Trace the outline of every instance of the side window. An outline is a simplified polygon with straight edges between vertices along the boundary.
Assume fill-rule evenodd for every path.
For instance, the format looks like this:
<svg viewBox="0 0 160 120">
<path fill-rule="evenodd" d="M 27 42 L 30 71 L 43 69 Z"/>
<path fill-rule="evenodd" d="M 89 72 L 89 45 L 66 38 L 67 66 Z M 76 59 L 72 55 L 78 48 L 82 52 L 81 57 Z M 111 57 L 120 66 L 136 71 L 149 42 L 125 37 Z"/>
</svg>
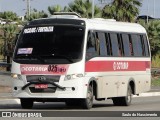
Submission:
<svg viewBox="0 0 160 120">
<path fill-rule="evenodd" d="M 149 47 L 146 35 L 143 35 L 144 47 L 145 51 L 145 55 L 147 56 L 151 55 L 149 53 Z"/>
<path fill-rule="evenodd" d="M 129 40 L 129 35 L 127 34 L 122 34 L 122 38 L 124 51 L 124 56 L 128 57 L 131 56 L 132 50 L 131 44 Z"/>
<path fill-rule="evenodd" d="M 122 41 L 122 35 L 121 34 L 117 34 L 118 38 L 118 42 L 119 50 L 119 56 L 123 56 L 124 55 L 124 51 Z"/>
<path fill-rule="evenodd" d="M 119 51 L 118 38 L 116 33 L 110 33 L 110 37 L 112 49 L 112 56 L 116 57 L 119 56 Z"/>
<path fill-rule="evenodd" d="M 143 50 L 142 49 L 142 45 L 140 35 L 131 35 L 131 36 L 133 47 L 134 56 L 142 56 L 142 52 Z"/>
<path fill-rule="evenodd" d="M 133 47 L 131 35 L 129 33 L 129 44 L 131 55 L 132 57 L 134 55 L 133 51 Z"/>
<path fill-rule="evenodd" d="M 109 33 L 105 33 L 106 44 L 107 52 L 107 56 L 112 56 L 112 51 L 110 38 L 110 34 Z"/>
<path fill-rule="evenodd" d="M 107 56 L 107 50 L 106 45 L 105 34 L 102 32 L 98 32 L 97 34 L 99 42 L 100 48 L 100 56 Z"/>
<path fill-rule="evenodd" d="M 92 58 L 93 57 L 99 56 L 97 49 L 98 50 L 97 46 L 98 48 L 96 41 L 96 37 L 94 33 L 90 31 L 88 32 L 87 41 L 87 46 L 86 50 L 87 48 L 86 54 L 86 58 L 87 60 Z"/>
<path fill-rule="evenodd" d="M 142 56 L 146 56 L 145 49 L 144 40 L 143 39 L 143 35 L 140 35 L 142 46 Z"/>
<path fill-rule="evenodd" d="M 92 34 L 96 36 L 94 37 L 95 41 L 95 49 L 97 53 L 97 55 L 100 55 L 100 41 L 98 37 L 98 33 L 93 34 L 95 33 Z"/>
</svg>

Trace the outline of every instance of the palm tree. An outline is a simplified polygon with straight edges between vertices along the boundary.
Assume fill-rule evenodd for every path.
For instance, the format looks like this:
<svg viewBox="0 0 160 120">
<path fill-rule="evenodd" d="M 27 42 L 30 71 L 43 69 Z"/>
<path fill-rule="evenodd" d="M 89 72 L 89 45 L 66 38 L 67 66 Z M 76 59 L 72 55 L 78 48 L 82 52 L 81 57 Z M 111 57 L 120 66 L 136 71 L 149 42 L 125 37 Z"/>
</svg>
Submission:
<svg viewBox="0 0 160 120">
<path fill-rule="evenodd" d="M 136 19 L 134 18 L 139 15 L 139 7 L 140 7 L 142 3 L 141 4 L 140 0 L 113 0 L 110 4 L 106 5 L 103 9 L 103 17 L 106 18 L 116 19 L 118 21 L 125 21 L 132 22 Z"/>
<path fill-rule="evenodd" d="M 77 12 L 79 14 L 83 17 L 86 18 L 91 18 L 92 16 L 92 3 L 88 0 L 75 0 L 73 3 L 69 4 L 69 11 L 73 12 Z M 97 17 L 101 17 L 102 13 L 101 15 L 101 9 L 99 7 L 95 6 L 94 16 Z"/>
<path fill-rule="evenodd" d="M 19 19 L 16 13 L 15 13 L 11 11 L 4 11 L 6 12 L 2 12 L 0 13 L 0 17 L 4 19 L 14 21 Z"/>
<path fill-rule="evenodd" d="M 43 11 L 38 11 L 35 9 L 34 8 L 29 17 L 30 18 L 26 18 L 31 21 L 32 20 L 40 18 L 47 18 L 48 17 L 47 13 L 46 13 L 42 10 Z"/>
<path fill-rule="evenodd" d="M 11 58 L 13 54 L 14 46 L 14 41 L 16 36 L 17 30 L 18 27 L 16 25 L 12 24 L 7 24 L 3 26 L 1 26 L 1 28 L 3 32 L 3 35 L 2 33 L 1 37 L 4 41 L 4 45 L 2 51 L 3 55 L 6 56 L 7 56 L 7 63 L 10 63 L 11 62 Z M 10 68 L 7 68 L 7 70 L 10 70 Z"/>
<path fill-rule="evenodd" d="M 55 12 L 64 12 L 69 10 L 65 7 L 63 9 L 60 5 L 56 5 L 54 6 L 49 6 L 48 9 L 49 12 L 52 16 L 54 13 Z"/>
</svg>

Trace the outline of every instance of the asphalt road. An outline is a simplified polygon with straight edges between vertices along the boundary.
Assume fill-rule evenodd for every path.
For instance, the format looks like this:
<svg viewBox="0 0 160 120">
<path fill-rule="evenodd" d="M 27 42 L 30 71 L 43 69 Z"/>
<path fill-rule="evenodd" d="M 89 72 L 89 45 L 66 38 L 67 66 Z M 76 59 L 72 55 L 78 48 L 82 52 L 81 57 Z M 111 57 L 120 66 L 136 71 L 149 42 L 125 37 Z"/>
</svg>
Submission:
<svg viewBox="0 0 160 120">
<path fill-rule="evenodd" d="M 5 111 L 14 113 L 12 112 L 22 112 L 24 113 L 29 111 L 30 113 L 38 112 L 42 114 L 42 117 L 46 114 L 52 115 L 49 117 L 45 118 L 29 118 L 32 120 L 41 120 L 45 119 L 54 120 L 61 120 L 65 118 L 65 120 L 70 120 L 74 119 L 79 120 L 104 120 L 108 119 L 115 120 L 130 120 L 134 119 L 137 120 L 137 118 L 141 120 L 151 120 L 149 119 L 156 120 L 160 120 L 160 96 L 155 96 L 153 97 L 139 97 L 133 98 L 132 105 L 127 107 L 119 106 L 114 106 L 111 100 L 103 101 L 100 102 L 94 101 L 94 105 L 92 109 L 90 110 L 85 110 L 78 107 L 68 107 L 63 103 L 51 103 L 35 103 L 33 109 L 22 109 L 20 105 L 20 103 L 18 99 L 8 98 L 0 98 L 0 114 Z M 134 113 L 136 114 L 140 112 L 140 113 L 146 111 L 148 114 L 153 113 L 157 113 L 159 116 L 159 117 L 129 117 L 131 116 L 126 117 L 122 116 L 122 113 L 128 114 L 129 113 L 133 114 Z M 106 115 L 107 117 L 99 117 L 100 115 L 104 116 Z M 13 120 L 17 120 L 17 116 L 16 118 L 13 118 Z M 90 114 L 86 117 L 83 117 L 87 115 L 85 114 Z M 76 113 L 77 117 L 74 117 Z M 108 116 L 112 115 L 109 118 Z M 55 115 L 56 117 L 53 116 Z M 4 118 L 7 119 L 9 118 Z M 120 114 L 119 112 L 120 110 Z"/>
<path fill-rule="evenodd" d="M 112 100 L 100 101 L 94 101 L 94 104 L 92 109 L 90 110 L 85 110 L 79 107 L 73 106 L 74 107 L 69 107 L 64 104 L 66 103 L 60 102 L 56 102 L 38 103 L 34 103 L 33 109 L 27 109 L 31 111 L 40 110 L 44 111 L 45 110 L 58 111 L 56 110 L 65 111 L 160 111 L 160 96 L 155 96 L 153 97 L 139 97 L 133 98 L 132 105 L 125 107 L 127 106 L 114 106 Z M 0 98 L 0 111 L 7 110 L 11 110 L 16 111 L 18 110 L 25 111 L 26 109 L 25 110 L 21 108 L 20 104 L 19 99 L 5 98 Z"/>
</svg>

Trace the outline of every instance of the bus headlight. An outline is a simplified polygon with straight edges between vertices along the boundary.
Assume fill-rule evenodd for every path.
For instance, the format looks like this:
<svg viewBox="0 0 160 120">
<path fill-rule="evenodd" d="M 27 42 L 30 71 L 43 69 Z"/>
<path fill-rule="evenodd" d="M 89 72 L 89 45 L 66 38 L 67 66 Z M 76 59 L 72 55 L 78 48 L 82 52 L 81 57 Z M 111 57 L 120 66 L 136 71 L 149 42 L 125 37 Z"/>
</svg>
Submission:
<svg viewBox="0 0 160 120">
<path fill-rule="evenodd" d="M 22 77 L 20 74 L 16 74 L 14 73 L 10 75 L 12 76 L 11 77 L 15 79 L 20 79 L 21 81 Z"/>
<path fill-rule="evenodd" d="M 66 75 L 64 80 L 69 80 L 78 78 L 83 77 L 83 74 L 72 74 L 70 75 Z"/>
</svg>

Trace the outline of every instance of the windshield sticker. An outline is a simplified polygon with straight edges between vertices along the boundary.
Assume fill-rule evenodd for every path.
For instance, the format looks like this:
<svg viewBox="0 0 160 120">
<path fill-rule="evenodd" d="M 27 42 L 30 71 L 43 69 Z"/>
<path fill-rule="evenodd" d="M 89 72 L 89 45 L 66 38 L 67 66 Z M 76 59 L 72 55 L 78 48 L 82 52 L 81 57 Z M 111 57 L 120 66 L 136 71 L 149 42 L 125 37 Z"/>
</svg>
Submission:
<svg viewBox="0 0 160 120">
<path fill-rule="evenodd" d="M 33 48 L 19 48 L 17 54 L 32 54 L 32 52 Z"/>
<path fill-rule="evenodd" d="M 53 32 L 54 28 L 53 26 L 49 26 L 47 27 L 38 27 L 28 28 L 24 29 L 24 30 L 23 34 L 34 33 L 48 32 Z"/>
</svg>

